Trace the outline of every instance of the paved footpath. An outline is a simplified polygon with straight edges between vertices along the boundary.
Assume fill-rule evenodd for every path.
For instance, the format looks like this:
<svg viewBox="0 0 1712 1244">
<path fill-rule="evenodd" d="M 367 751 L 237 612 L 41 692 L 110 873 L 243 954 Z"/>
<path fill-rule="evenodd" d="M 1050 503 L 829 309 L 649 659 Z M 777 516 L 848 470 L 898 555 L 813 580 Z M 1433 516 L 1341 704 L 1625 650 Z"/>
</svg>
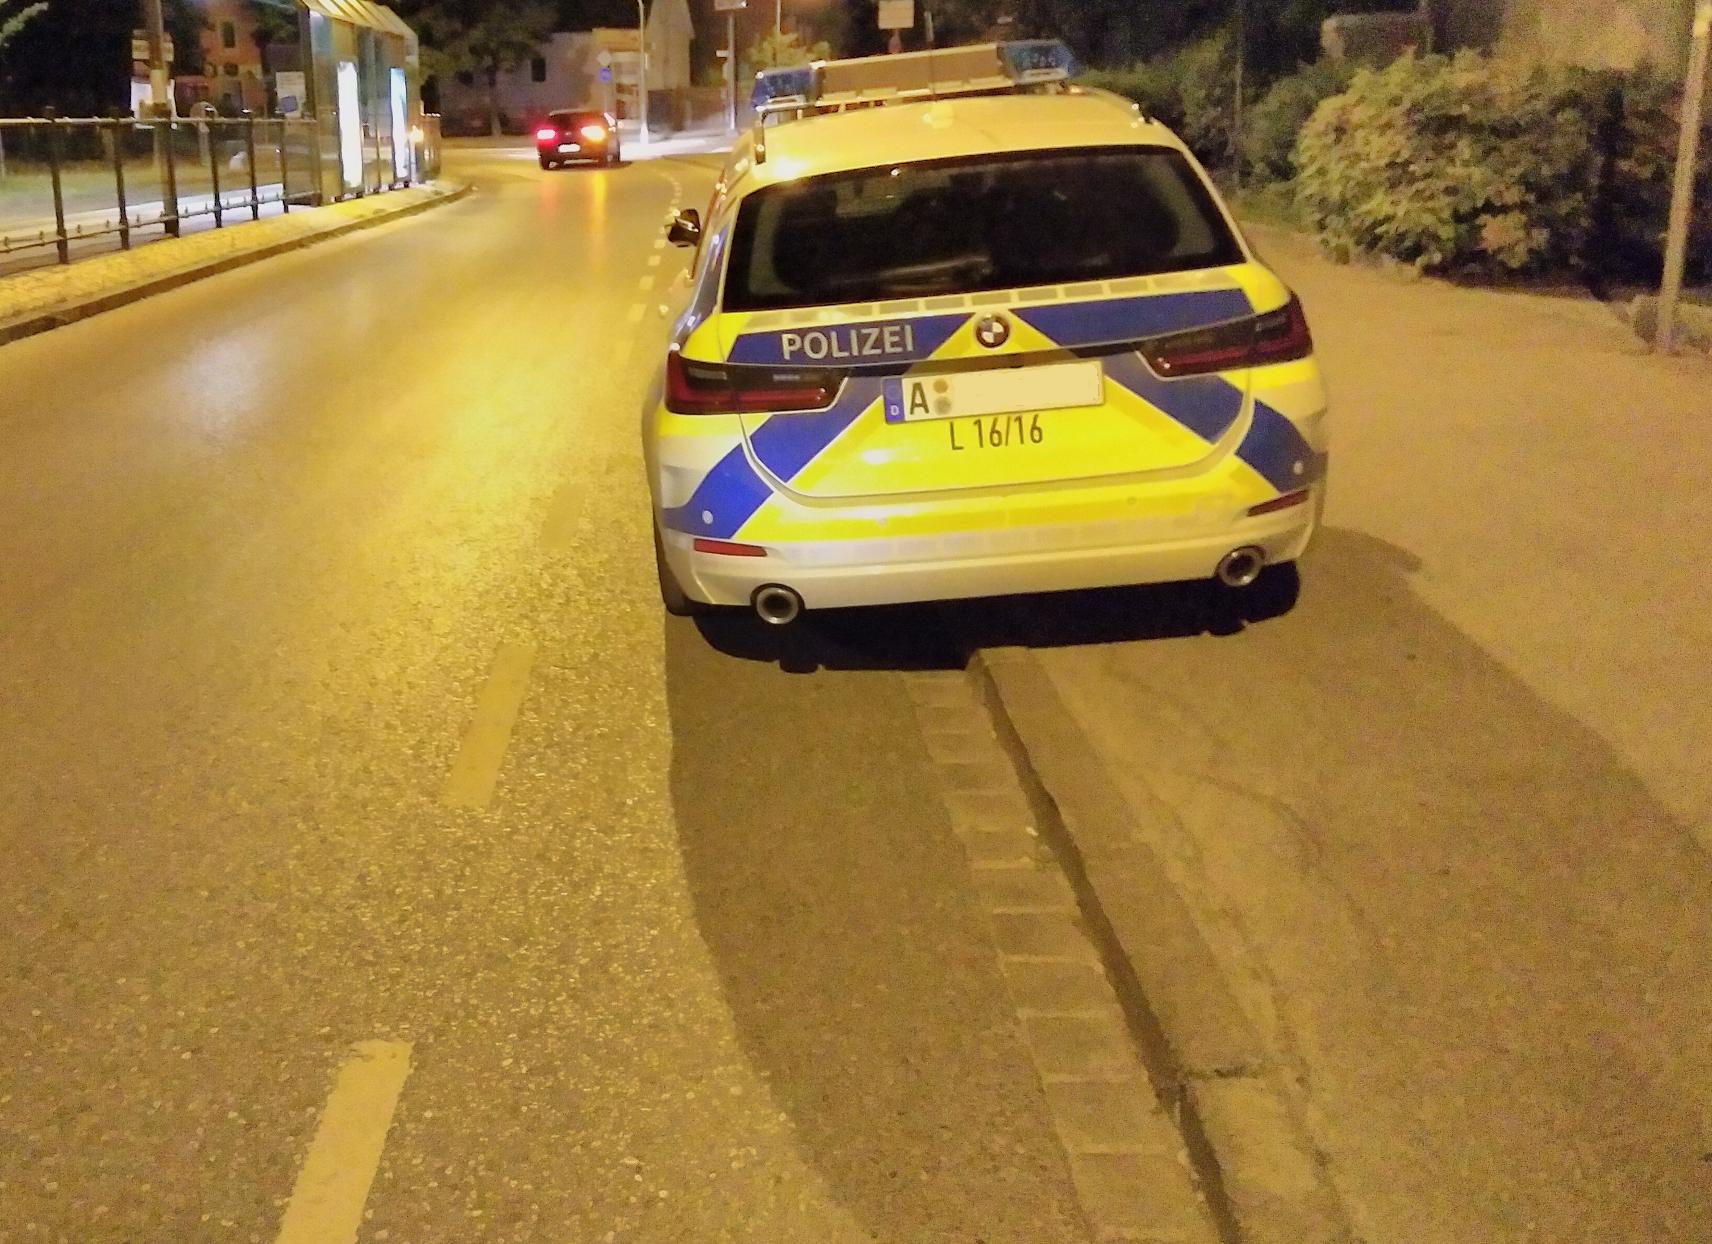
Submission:
<svg viewBox="0 0 1712 1244">
<path fill-rule="evenodd" d="M 458 182 L 437 182 L 314 208 L 302 208 L 254 221 L 240 220 L 223 229 L 207 229 L 176 239 L 155 238 L 128 250 L 80 259 L 68 265 L 41 267 L 0 276 L 0 344 L 198 279 L 460 198 L 468 187 Z"/>
<path fill-rule="evenodd" d="M 1265 1055 L 1257 1072 L 1275 1076 L 1363 1238 L 1372 1244 L 1705 1242 L 1712 1202 L 1712 866 L 1712 661 L 1700 549 L 1712 524 L 1712 363 L 1650 356 L 1608 309 L 1586 298 L 1471 290 L 1328 264 L 1293 235 L 1263 233 L 1260 246 L 1304 298 L 1334 394 L 1334 452 L 1326 531 L 1303 565 L 1301 599 L 1292 612 L 1224 634 L 1208 633 L 1180 590 L 1091 597 L 1075 638 L 1111 639 L 1002 657 L 1038 662 L 1050 697 L 1123 797 L 1135 843 L 1159 859 Z M 1170 1039 L 1194 1046 L 1193 1015 Z"/>
</svg>

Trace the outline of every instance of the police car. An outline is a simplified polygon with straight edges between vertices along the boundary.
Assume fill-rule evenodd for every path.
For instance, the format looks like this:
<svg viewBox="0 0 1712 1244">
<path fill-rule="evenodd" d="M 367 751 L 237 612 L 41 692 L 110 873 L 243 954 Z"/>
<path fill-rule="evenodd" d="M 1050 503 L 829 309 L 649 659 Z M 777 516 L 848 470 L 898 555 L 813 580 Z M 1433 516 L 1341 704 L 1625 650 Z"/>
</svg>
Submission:
<svg viewBox="0 0 1712 1244">
<path fill-rule="evenodd" d="M 813 609 L 1212 578 L 1238 588 L 1305 551 L 1321 512 L 1326 464 L 1325 396 L 1300 303 L 1254 255 L 1201 168 L 1174 134 L 1119 97 L 1074 86 L 1069 50 L 1056 41 L 1028 41 L 840 61 L 762 73 L 755 88 L 760 125 L 736 145 L 703 216 L 686 210 L 669 227 L 672 241 L 697 248 L 656 395 L 644 411 L 644 450 L 652 495 L 661 598 L 670 613 L 740 605 L 779 625 Z"/>
</svg>

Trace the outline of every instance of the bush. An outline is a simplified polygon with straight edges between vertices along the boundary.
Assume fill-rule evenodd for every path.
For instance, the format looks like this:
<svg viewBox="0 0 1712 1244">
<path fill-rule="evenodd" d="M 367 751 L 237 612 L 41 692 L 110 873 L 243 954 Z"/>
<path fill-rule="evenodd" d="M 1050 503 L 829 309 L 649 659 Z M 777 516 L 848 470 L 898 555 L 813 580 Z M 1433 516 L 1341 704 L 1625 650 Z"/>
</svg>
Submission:
<svg viewBox="0 0 1712 1244">
<path fill-rule="evenodd" d="M 1298 200 L 1305 218 L 1334 255 L 1379 254 L 1429 270 L 1533 271 L 1573 263 L 1584 251 L 1593 167 L 1592 122 L 1566 70 L 1512 69 L 1470 52 L 1452 58 L 1407 56 L 1381 71 L 1358 71 L 1347 92 L 1322 101 L 1303 130 L 1296 149 Z"/>
<path fill-rule="evenodd" d="M 1079 80 L 1085 85 L 1111 90 L 1136 101 L 1147 115 L 1173 128 L 1204 163 L 1217 166 L 1228 163 L 1232 154 L 1231 135 L 1235 71 L 1234 43 L 1222 30 L 1173 53 L 1120 70 L 1090 71 Z"/>
<path fill-rule="evenodd" d="M 1276 81 L 1252 107 L 1246 110 L 1240 143 L 1246 172 L 1261 183 L 1290 180 L 1296 173 L 1295 148 L 1299 135 L 1321 101 L 1346 91 L 1354 75 L 1354 65 L 1327 59 L 1300 68 L 1297 72 Z"/>
<path fill-rule="evenodd" d="M 1147 115 L 1175 128 L 1181 121 L 1181 101 L 1174 70 L 1169 60 L 1159 59 L 1116 70 L 1089 70 L 1077 80 L 1087 87 L 1106 89 L 1135 101 Z"/>
<path fill-rule="evenodd" d="M 1647 67 L 1624 75 L 1593 75 L 1591 92 L 1605 110 L 1595 232 L 1587 247 L 1586 261 L 1589 267 L 1612 276 L 1655 278 L 1661 271 L 1680 124 L 1681 88 L 1679 82 Z M 1690 236 L 1690 275 L 1712 280 L 1712 115 L 1705 117 Z"/>
</svg>

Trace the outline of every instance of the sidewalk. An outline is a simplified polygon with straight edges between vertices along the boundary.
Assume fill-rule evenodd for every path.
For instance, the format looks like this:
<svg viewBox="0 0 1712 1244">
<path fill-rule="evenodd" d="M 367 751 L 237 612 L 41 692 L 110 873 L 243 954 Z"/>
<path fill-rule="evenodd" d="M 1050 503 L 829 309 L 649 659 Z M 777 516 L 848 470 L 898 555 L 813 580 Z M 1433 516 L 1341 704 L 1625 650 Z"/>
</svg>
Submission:
<svg viewBox="0 0 1712 1244">
<path fill-rule="evenodd" d="M 1649 355 L 1611 310 L 1587 298 L 1466 289 L 1326 263 L 1296 236 L 1258 230 L 1263 250 L 1304 299 L 1334 395 L 1333 462 L 1326 531 L 1303 565 L 1301 599 L 1289 614 L 1220 636 L 1183 623 L 1189 594 L 1168 589 L 1090 598 L 1082 607 L 1128 620 L 1129 642 L 986 654 L 993 686 L 1088 873 L 1083 905 L 1112 930 L 1176 1056 L 1192 1103 L 1199 1093 L 1231 1142 L 1270 1136 L 1330 1185 L 1367 1244 L 1705 1240 L 1712 1155 L 1712 997 L 1705 960 L 1712 938 L 1712 769 L 1704 759 L 1712 728 L 1712 623 L 1703 607 L 1698 545 L 1712 525 L 1711 365 Z M 1237 1177 L 1265 1163 L 1231 1154 Z"/>
<path fill-rule="evenodd" d="M 169 288 L 360 229 L 396 219 L 461 198 L 470 188 L 460 183 L 443 181 L 316 208 L 298 208 L 292 212 L 207 230 L 177 239 L 160 239 L 128 251 L 98 255 L 66 265 L 35 268 L 0 277 L 0 344 L 92 315 Z"/>
</svg>

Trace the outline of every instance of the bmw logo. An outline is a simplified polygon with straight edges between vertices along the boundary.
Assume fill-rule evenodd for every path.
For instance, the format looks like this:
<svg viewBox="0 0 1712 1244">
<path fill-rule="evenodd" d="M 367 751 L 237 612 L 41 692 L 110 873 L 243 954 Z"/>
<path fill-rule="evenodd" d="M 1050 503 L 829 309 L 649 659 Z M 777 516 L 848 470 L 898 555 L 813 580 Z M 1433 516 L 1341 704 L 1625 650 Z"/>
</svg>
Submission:
<svg viewBox="0 0 1712 1244">
<path fill-rule="evenodd" d="M 984 348 L 995 349 L 1005 344 L 1010 335 L 1010 328 L 1005 318 L 999 315 L 986 315 L 977 322 L 974 330 L 976 339 Z"/>
</svg>

